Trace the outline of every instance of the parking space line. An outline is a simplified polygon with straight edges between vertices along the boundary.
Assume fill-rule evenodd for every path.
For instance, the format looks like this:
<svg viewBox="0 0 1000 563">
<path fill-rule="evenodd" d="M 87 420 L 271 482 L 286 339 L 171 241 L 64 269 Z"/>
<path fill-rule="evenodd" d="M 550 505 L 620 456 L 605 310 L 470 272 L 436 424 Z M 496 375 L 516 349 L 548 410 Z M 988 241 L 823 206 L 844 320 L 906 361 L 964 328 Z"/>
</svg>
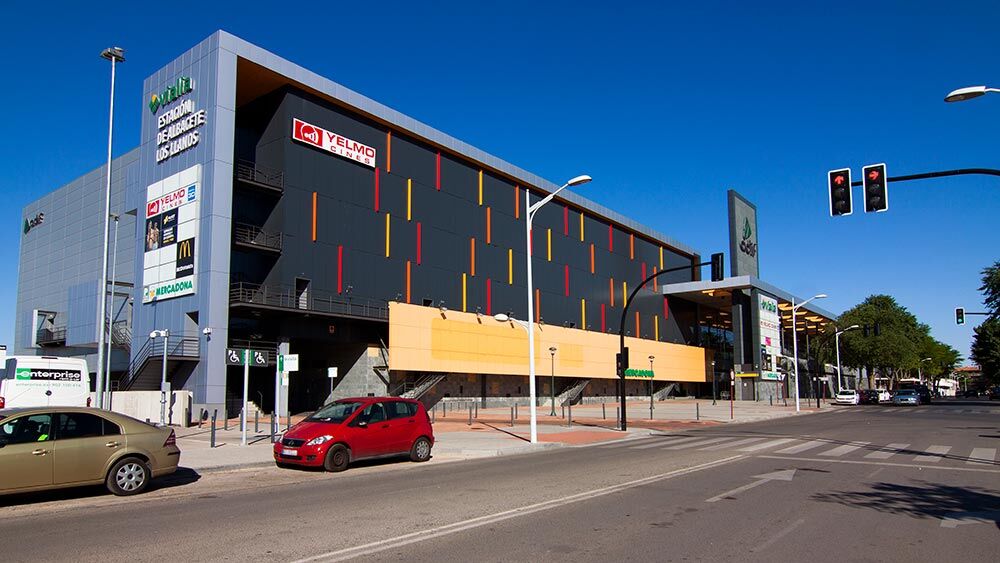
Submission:
<svg viewBox="0 0 1000 563">
<path fill-rule="evenodd" d="M 819 453 L 818 455 L 826 457 L 840 457 L 846 454 L 854 451 L 869 444 L 871 442 L 854 442 L 849 444 L 845 444 L 824 452 Z"/>
<path fill-rule="evenodd" d="M 906 448 L 911 444 L 905 443 L 891 443 L 879 449 L 864 456 L 865 458 L 876 459 L 887 459 L 896 454 L 901 450 Z"/>
<path fill-rule="evenodd" d="M 991 464 L 995 461 L 997 450 L 996 448 L 974 448 L 970 455 L 970 459 L 965 463 L 970 464 Z"/>
<path fill-rule="evenodd" d="M 925 455 L 914 456 L 913 462 L 928 463 L 936 463 L 940 461 L 943 455 L 947 454 L 952 448 L 951 446 L 939 445 L 933 445 L 925 450 Z"/>
</svg>

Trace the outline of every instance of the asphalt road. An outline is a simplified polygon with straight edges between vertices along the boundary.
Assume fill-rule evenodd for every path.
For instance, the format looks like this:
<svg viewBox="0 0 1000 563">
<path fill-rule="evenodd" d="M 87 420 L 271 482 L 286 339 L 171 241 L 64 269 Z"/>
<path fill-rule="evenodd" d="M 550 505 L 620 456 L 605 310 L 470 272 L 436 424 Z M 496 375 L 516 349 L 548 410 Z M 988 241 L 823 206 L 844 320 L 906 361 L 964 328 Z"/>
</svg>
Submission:
<svg viewBox="0 0 1000 563">
<path fill-rule="evenodd" d="M 340 474 L 260 469 L 204 475 L 182 475 L 151 494 L 121 500 L 92 490 L 0 498 L 0 534 L 5 561 L 227 560 L 297 561 L 374 560 L 460 561 L 717 561 L 722 560 L 997 561 L 1000 549 L 1000 403 L 953 401 L 912 408 L 862 406 L 832 409 L 824 413 L 760 423 L 718 427 L 616 443 L 465 462 L 414 464 L 406 462 L 367 464 Z"/>
</svg>

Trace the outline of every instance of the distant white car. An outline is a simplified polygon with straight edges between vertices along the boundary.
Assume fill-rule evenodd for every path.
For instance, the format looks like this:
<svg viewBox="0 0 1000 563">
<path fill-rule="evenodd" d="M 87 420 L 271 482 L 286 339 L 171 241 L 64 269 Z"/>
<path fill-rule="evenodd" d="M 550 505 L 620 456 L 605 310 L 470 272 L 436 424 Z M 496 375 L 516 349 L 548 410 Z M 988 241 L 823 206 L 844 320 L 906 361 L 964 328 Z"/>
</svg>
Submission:
<svg viewBox="0 0 1000 563">
<path fill-rule="evenodd" d="M 860 401 L 859 393 L 855 390 L 851 389 L 843 389 L 837 393 L 835 400 L 836 404 L 854 405 L 858 405 Z"/>
<path fill-rule="evenodd" d="M 886 389 L 878 389 L 879 403 L 886 403 L 890 402 L 892 398 L 890 392 Z"/>
</svg>

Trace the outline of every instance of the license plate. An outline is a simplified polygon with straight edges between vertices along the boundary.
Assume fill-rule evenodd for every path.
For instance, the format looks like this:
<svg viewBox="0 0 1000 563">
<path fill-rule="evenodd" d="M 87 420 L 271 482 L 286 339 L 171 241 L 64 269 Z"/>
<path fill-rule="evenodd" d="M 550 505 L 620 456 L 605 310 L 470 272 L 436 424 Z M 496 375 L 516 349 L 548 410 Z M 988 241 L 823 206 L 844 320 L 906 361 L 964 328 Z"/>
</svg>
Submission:
<svg viewBox="0 0 1000 563">
<path fill-rule="evenodd" d="M 297 450 L 293 449 L 282 449 L 282 455 L 291 456 L 297 456 Z"/>
</svg>

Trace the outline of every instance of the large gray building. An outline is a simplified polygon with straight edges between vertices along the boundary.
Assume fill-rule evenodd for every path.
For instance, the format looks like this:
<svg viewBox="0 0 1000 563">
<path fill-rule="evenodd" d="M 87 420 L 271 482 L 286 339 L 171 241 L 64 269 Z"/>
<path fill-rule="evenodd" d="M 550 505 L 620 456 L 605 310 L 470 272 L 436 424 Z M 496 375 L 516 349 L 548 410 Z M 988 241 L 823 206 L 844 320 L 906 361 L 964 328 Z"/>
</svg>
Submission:
<svg viewBox="0 0 1000 563">
<path fill-rule="evenodd" d="M 614 355 L 625 296 L 651 274 L 687 265 L 642 287 L 624 325 L 638 368 L 648 369 L 646 357 L 657 358 L 652 381 L 628 381 L 627 393 L 703 391 L 715 375 L 752 368 L 767 377 L 755 331 L 758 292 L 786 301 L 792 298 L 753 279 L 740 286 L 701 287 L 698 251 L 567 190 L 537 213 L 531 234 L 535 311 L 527 311 L 525 207 L 559 187 L 220 30 L 145 80 L 140 146 L 112 162 L 112 211 L 119 215 L 110 337 L 115 350 L 112 372 L 117 389 L 158 389 L 164 341 L 149 332 L 168 329 L 168 378 L 175 389 L 191 390 L 197 408 L 239 410 L 243 388 L 242 368 L 226 365 L 227 349 L 258 349 L 265 362 L 252 368 L 248 394 L 267 411 L 275 404 L 276 353 L 298 353 L 301 365 L 282 388 L 282 399 L 293 411 L 308 410 L 333 397 L 373 393 L 425 393 L 427 398 L 517 399 L 526 395 L 525 333 L 489 319 L 499 311 L 535 321 L 540 332 L 534 355 L 553 366 L 555 387 L 540 394 L 559 393 L 572 400 L 615 393 Z M 26 206 L 22 240 L 15 351 L 96 357 L 104 169 L 98 169 Z M 803 333 L 817 333 L 832 315 L 812 307 L 817 320 L 800 325 Z M 683 296 L 663 285 L 693 284 Z M 747 393 L 756 397 L 766 386 L 753 385 Z"/>
</svg>

